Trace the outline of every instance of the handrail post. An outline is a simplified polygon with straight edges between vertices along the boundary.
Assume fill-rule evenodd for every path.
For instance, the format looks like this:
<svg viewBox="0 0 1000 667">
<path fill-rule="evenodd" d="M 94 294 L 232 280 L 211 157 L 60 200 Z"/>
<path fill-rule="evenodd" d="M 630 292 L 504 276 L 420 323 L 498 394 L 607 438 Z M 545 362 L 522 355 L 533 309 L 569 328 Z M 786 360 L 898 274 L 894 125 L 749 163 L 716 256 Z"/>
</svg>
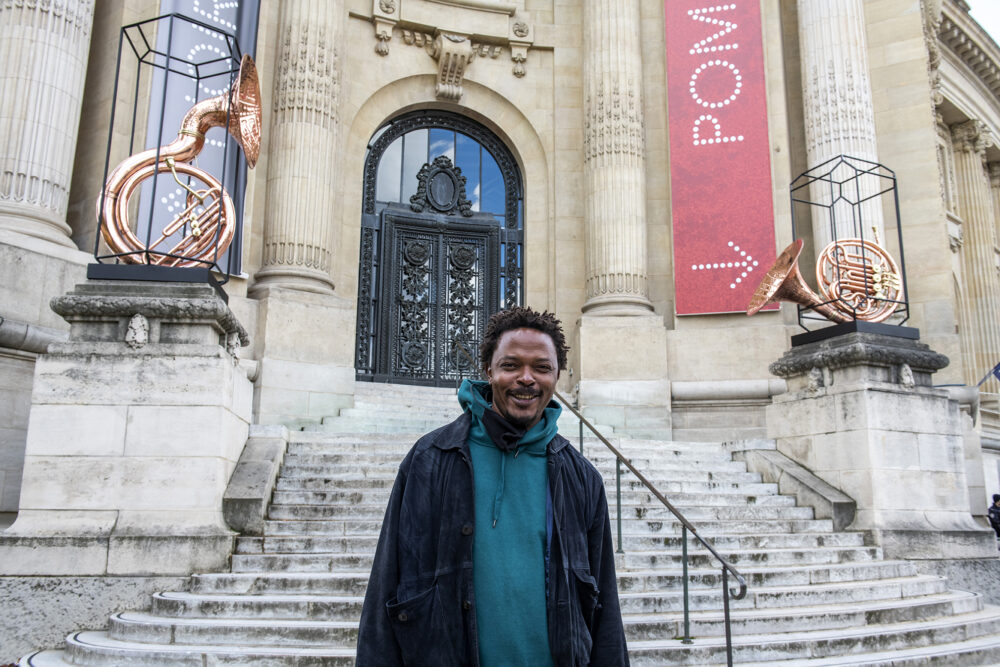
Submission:
<svg viewBox="0 0 1000 667">
<path fill-rule="evenodd" d="M 689 600 L 688 561 L 687 536 L 687 527 L 682 525 L 682 570 L 683 592 L 683 604 L 684 634 L 682 640 L 682 644 L 692 644 L 693 642 L 690 633 Z"/>
<path fill-rule="evenodd" d="M 621 486 L 621 463 L 620 459 L 616 459 L 616 482 L 617 512 L 617 528 L 618 544 L 617 553 L 624 553 L 622 543 L 622 509 Z"/>
<path fill-rule="evenodd" d="M 579 451 L 582 456 L 584 452 L 584 425 L 582 420 L 578 419 L 579 435 Z M 574 406 L 578 411 L 579 407 L 579 398 L 578 395 L 574 402 Z"/>
<path fill-rule="evenodd" d="M 732 638 L 731 634 L 729 600 L 728 575 L 727 568 L 723 567 L 722 572 L 724 611 L 724 619 L 727 657 L 727 667 L 732 667 L 733 663 Z"/>
</svg>

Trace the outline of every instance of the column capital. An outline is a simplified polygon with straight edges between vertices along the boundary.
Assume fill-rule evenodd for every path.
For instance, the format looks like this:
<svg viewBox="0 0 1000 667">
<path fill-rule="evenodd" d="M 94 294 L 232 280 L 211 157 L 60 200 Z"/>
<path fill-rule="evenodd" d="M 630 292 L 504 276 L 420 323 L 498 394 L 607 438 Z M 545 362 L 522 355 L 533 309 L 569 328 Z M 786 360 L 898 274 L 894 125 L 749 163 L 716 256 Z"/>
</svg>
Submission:
<svg viewBox="0 0 1000 667">
<path fill-rule="evenodd" d="M 974 119 L 950 126 L 954 147 L 956 151 L 979 153 L 985 153 L 985 149 L 996 144 L 995 139 L 984 123 L 978 119 Z"/>
</svg>

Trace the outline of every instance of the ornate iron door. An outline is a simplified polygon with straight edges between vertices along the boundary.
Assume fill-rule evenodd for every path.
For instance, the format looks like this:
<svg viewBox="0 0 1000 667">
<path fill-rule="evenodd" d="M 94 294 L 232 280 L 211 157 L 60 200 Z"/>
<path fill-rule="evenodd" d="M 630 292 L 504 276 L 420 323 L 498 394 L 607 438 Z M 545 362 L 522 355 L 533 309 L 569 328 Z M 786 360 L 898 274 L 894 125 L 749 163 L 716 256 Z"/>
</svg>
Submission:
<svg viewBox="0 0 1000 667">
<path fill-rule="evenodd" d="M 499 256 L 499 235 L 497 226 L 463 221 L 434 219 L 441 216 L 421 217 L 387 208 L 383 213 L 383 266 L 387 267 L 381 288 L 380 345 L 374 380 L 451 386 L 472 374 L 487 316 L 498 309 L 498 282 L 495 259 Z"/>
</svg>

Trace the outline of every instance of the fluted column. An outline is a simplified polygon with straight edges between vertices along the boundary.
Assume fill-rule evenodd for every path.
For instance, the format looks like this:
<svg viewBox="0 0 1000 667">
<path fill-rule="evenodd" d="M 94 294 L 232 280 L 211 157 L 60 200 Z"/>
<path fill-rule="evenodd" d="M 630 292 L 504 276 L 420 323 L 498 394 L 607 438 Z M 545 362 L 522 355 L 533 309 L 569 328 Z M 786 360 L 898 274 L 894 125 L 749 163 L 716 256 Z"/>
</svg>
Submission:
<svg viewBox="0 0 1000 667">
<path fill-rule="evenodd" d="M 641 93 L 640 19 L 637 0 L 588 0 L 582 4 L 584 9 L 584 81 L 586 208 L 586 301 L 582 310 L 596 314 L 648 313 L 652 308 L 648 298 L 647 241 L 645 202 L 644 126 Z"/>
<path fill-rule="evenodd" d="M 291 0 L 280 3 L 278 50 L 274 86 L 264 231 L 262 268 L 256 273 L 254 289 L 274 285 L 327 293 L 332 291 L 333 283 L 330 277 L 339 160 L 336 153 L 340 80 L 338 49 L 342 48 L 340 21 L 344 8 L 341 0 Z"/>
<path fill-rule="evenodd" d="M 965 307 L 974 330 L 963 334 L 973 339 L 971 367 L 965 369 L 966 382 L 974 384 L 1000 360 L 1000 285 L 995 264 L 994 202 L 985 165 L 985 149 L 993 142 L 981 121 L 973 120 L 952 127 L 960 211 L 963 223 L 964 243 L 960 253 L 965 294 Z M 990 391 L 997 391 L 997 382 L 993 380 L 983 387 Z"/>
<path fill-rule="evenodd" d="M 996 239 L 998 243 L 998 249 L 1000 249 L 1000 162 L 990 162 L 988 166 L 990 185 L 991 198 L 993 205 L 994 231 Z"/>
<path fill-rule="evenodd" d="M 22 0 L 0 3 L 0 158 L 0 229 L 9 229 L 72 247 L 66 215 L 80 117 L 94 9 L 94 0 Z"/>
<path fill-rule="evenodd" d="M 802 65 L 801 69 L 808 166 L 813 168 L 834 157 L 844 155 L 877 162 L 877 149 L 862 0 L 798 0 L 799 38 Z M 866 237 L 872 225 L 877 226 L 879 238 L 885 238 L 880 202 L 877 198 L 862 208 Z M 832 240 L 828 220 L 823 216 L 815 216 L 813 226 L 817 250 Z M 859 232 L 850 225 L 850 211 L 838 212 L 837 238 L 853 237 Z M 877 185 L 865 183 L 863 195 L 870 196 L 878 192 Z"/>
</svg>

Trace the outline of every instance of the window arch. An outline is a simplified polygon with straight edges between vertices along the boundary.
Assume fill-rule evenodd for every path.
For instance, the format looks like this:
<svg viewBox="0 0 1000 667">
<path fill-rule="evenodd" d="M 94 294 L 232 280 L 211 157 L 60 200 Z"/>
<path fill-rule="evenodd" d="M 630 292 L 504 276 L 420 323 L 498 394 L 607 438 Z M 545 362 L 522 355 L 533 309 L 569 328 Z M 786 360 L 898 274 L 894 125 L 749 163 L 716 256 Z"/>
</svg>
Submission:
<svg viewBox="0 0 1000 667">
<path fill-rule="evenodd" d="M 419 208 L 410 198 L 419 198 L 418 176 L 425 165 L 430 165 L 443 156 L 460 172 L 465 184 L 466 213 L 479 223 L 494 226 L 498 241 L 488 274 L 495 277 L 495 284 L 488 286 L 495 296 L 489 300 L 493 308 L 521 304 L 523 297 L 523 189 L 520 171 L 510 151 L 499 138 L 485 127 L 459 114 L 435 110 L 426 110 L 407 114 L 389 121 L 374 133 L 369 143 L 365 163 L 359 274 L 356 365 L 359 377 L 380 375 L 381 338 L 392 335 L 385 325 L 387 305 L 379 302 L 391 258 L 383 247 L 385 243 L 384 217 L 387 210 L 393 212 Z M 442 225 L 462 225 L 463 219 L 457 216 L 438 216 Z"/>
</svg>

